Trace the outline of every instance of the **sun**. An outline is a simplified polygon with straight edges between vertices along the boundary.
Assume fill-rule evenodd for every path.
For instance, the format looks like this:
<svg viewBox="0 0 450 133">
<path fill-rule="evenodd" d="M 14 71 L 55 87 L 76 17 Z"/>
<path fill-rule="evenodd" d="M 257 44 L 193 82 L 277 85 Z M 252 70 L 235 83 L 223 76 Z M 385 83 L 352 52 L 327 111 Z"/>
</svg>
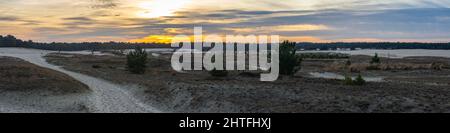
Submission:
<svg viewBox="0 0 450 133">
<path fill-rule="evenodd" d="M 155 18 L 165 16 L 173 16 L 176 11 L 180 10 L 184 6 L 190 2 L 192 0 L 151 0 L 149 1 L 145 1 L 138 4 L 138 7 L 143 10 L 141 11 L 137 14 L 139 17 L 150 18 Z"/>
</svg>

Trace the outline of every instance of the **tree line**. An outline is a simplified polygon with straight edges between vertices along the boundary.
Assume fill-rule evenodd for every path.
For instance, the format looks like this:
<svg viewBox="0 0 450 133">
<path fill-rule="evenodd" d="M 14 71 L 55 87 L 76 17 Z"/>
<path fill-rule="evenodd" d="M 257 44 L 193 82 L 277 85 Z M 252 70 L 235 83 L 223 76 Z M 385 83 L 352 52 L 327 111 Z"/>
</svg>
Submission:
<svg viewBox="0 0 450 133">
<path fill-rule="evenodd" d="M 158 43 L 141 43 L 119 42 L 89 42 L 73 43 L 57 42 L 47 43 L 35 42 L 31 40 L 25 41 L 17 38 L 11 35 L 4 36 L 0 35 L 0 47 L 18 47 L 40 49 L 46 50 L 63 51 L 69 51 L 92 50 L 103 50 L 126 49 L 134 49 L 135 47 L 148 48 L 170 48 L 170 45 Z M 313 50 L 322 50 L 339 49 L 337 48 L 345 49 L 349 49 L 354 50 L 359 48 L 362 49 L 439 49 L 450 50 L 450 43 L 431 43 L 409 42 L 345 42 L 323 43 L 316 43 L 302 42 L 300 43 L 296 43 L 296 49 Z"/>
<path fill-rule="evenodd" d="M 339 48 L 342 49 L 349 49 L 354 50 L 359 48 L 362 49 L 438 49 L 449 50 L 450 48 L 450 43 L 432 43 L 410 42 L 345 42 L 323 43 L 313 43 L 303 42 L 301 43 L 297 43 L 296 47 L 299 49 L 310 50 L 330 50 L 330 49 L 334 50 Z"/>
<path fill-rule="evenodd" d="M 135 47 L 148 48 L 169 48 L 170 46 L 171 45 L 167 45 L 158 43 L 140 43 L 118 42 L 85 42 L 75 43 L 55 42 L 47 43 L 35 42 L 31 40 L 25 41 L 17 38 L 11 35 L 8 35 L 4 36 L 0 35 L 0 47 L 15 47 L 30 48 L 47 50 L 62 51 L 71 51 L 92 50 L 97 51 L 97 50 L 130 49 L 134 49 Z"/>
</svg>

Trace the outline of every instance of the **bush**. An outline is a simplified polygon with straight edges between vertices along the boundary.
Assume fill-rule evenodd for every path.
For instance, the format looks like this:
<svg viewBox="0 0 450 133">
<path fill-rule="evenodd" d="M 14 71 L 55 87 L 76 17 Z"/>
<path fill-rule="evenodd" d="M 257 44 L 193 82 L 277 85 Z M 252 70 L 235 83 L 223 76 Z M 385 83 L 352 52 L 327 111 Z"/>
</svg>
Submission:
<svg viewBox="0 0 450 133">
<path fill-rule="evenodd" d="M 280 53 L 279 51 L 280 59 L 280 74 L 285 75 L 293 75 L 301 69 L 301 65 L 302 59 L 300 56 L 296 55 L 296 49 L 295 47 L 296 43 L 294 42 L 284 41 L 280 46 Z"/>
<path fill-rule="evenodd" d="M 381 63 L 380 58 L 379 58 L 377 53 L 376 52 L 374 58 L 373 56 L 370 63 L 372 64 L 376 64 L 374 63 L 378 64 Z"/>
<path fill-rule="evenodd" d="M 353 63 L 349 60 L 347 60 L 345 64 L 347 67 L 351 66 L 352 64 Z"/>
<path fill-rule="evenodd" d="M 354 80 L 354 85 L 362 85 L 366 84 L 366 82 L 361 75 L 357 75 L 359 76 Z"/>
<path fill-rule="evenodd" d="M 136 47 L 134 51 L 129 52 L 127 55 L 127 69 L 132 73 L 137 74 L 141 74 L 145 73 L 146 66 L 147 62 L 147 52 L 141 48 L 140 47 Z"/>
<path fill-rule="evenodd" d="M 92 65 L 92 68 L 97 69 L 101 68 L 101 66 L 99 65 Z"/>
<path fill-rule="evenodd" d="M 353 85 L 353 80 L 351 76 L 347 75 L 346 75 L 344 80 L 344 84 L 347 85 Z"/>
<path fill-rule="evenodd" d="M 344 83 L 346 85 L 361 85 L 359 86 L 367 84 L 366 83 L 366 82 L 360 74 L 359 73 L 358 77 L 357 77 L 353 80 L 351 76 L 347 75 L 345 76 Z"/>
<path fill-rule="evenodd" d="M 228 76 L 228 71 L 224 70 L 217 70 L 215 69 L 209 72 L 210 74 L 211 75 L 215 77 L 224 77 Z"/>
<path fill-rule="evenodd" d="M 433 62 L 431 65 L 431 68 L 435 70 L 442 70 L 444 67 L 444 65 L 440 63 Z"/>
</svg>

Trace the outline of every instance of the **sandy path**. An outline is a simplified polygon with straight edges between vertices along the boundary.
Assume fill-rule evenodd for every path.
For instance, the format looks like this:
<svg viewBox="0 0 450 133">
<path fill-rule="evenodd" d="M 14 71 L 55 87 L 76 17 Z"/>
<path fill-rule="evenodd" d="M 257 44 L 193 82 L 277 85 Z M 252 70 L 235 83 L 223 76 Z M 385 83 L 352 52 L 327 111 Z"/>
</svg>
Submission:
<svg viewBox="0 0 450 133">
<path fill-rule="evenodd" d="M 0 56 L 8 56 L 13 57 L 20 58 L 29 62 L 37 65 L 43 67 L 51 69 L 64 73 L 85 84 L 94 92 L 89 98 L 90 103 L 89 103 L 88 107 L 91 112 L 112 113 L 132 113 L 155 112 L 160 112 L 160 111 L 141 102 L 135 98 L 131 93 L 124 89 L 125 87 L 118 85 L 112 83 L 101 79 L 96 78 L 82 74 L 69 71 L 61 68 L 61 67 L 50 64 L 42 57 L 49 53 L 54 52 L 52 51 L 38 50 L 34 49 L 12 48 L 0 48 Z"/>
</svg>

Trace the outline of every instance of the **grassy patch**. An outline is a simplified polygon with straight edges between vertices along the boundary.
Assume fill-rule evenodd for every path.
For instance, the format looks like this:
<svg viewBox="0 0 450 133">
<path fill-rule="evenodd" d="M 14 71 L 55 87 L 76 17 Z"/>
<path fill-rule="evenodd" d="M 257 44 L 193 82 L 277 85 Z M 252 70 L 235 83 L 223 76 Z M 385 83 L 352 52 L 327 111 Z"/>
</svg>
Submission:
<svg viewBox="0 0 450 133">
<path fill-rule="evenodd" d="M 72 93 L 82 92 L 88 90 L 87 86 L 64 74 L 56 71 L 40 67 L 25 61 L 16 58 L 4 57 L 0 57 L 0 61 L 3 63 L 0 63 L 0 89 L 10 91 L 19 91 L 40 90 L 44 90 L 59 94 Z"/>
</svg>

